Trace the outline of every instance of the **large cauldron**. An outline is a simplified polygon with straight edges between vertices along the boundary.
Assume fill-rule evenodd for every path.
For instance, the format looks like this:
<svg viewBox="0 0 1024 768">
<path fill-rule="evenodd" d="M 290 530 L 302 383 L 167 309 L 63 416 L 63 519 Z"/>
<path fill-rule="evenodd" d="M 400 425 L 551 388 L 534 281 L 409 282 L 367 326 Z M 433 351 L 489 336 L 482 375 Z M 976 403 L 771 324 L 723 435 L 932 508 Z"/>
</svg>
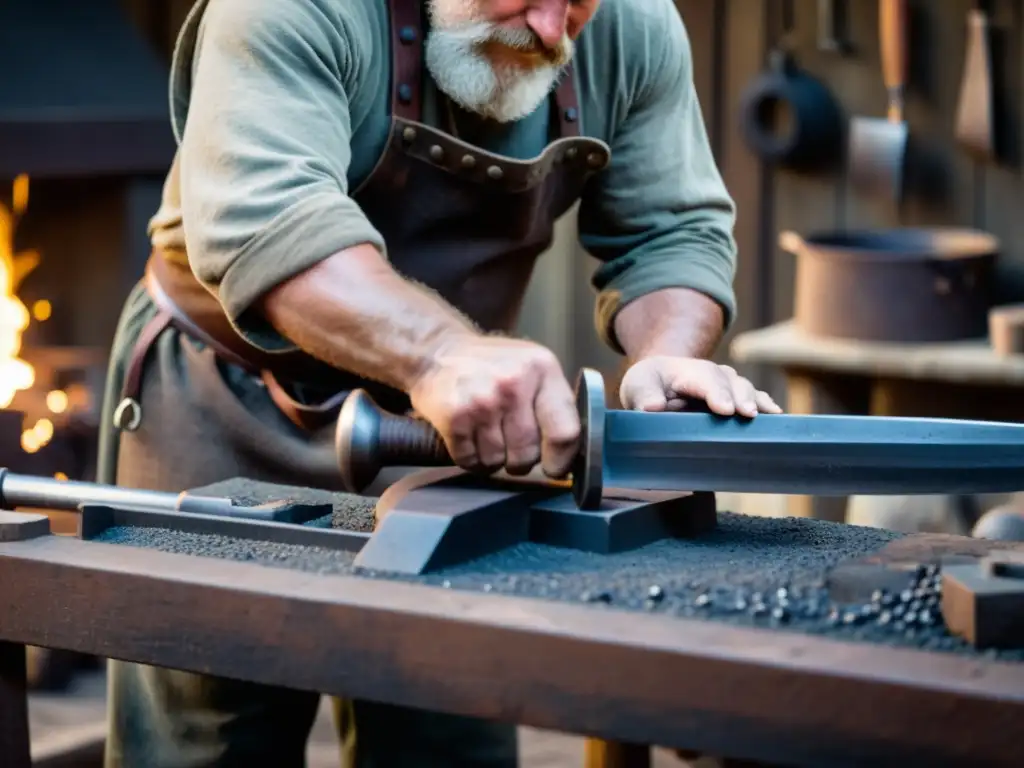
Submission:
<svg viewBox="0 0 1024 768">
<path fill-rule="evenodd" d="M 803 331 L 813 336 L 902 343 L 951 341 L 986 336 L 987 314 L 991 304 L 991 286 L 1000 243 L 988 233 L 966 229 L 940 228 L 902 229 L 819 234 L 805 238 L 790 231 L 780 234 L 780 246 L 797 257 L 794 320 Z"/>
</svg>

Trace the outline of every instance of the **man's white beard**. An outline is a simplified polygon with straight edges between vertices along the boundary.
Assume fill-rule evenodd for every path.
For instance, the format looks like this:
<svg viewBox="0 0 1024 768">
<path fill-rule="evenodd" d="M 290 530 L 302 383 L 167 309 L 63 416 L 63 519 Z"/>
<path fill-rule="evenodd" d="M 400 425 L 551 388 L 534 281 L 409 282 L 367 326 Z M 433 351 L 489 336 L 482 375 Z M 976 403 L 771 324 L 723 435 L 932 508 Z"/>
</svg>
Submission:
<svg viewBox="0 0 1024 768">
<path fill-rule="evenodd" d="M 561 63 L 545 64 L 530 68 L 496 67 L 478 48 L 491 40 L 512 47 L 531 48 L 535 39 L 529 30 L 506 29 L 484 22 L 471 22 L 454 27 L 433 26 L 425 44 L 425 63 L 440 90 L 466 110 L 500 122 L 515 121 L 533 112 L 551 92 L 565 66 Z M 566 36 L 563 40 L 562 61 L 567 63 L 573 54 L 573 42 Z"/>
</svg>

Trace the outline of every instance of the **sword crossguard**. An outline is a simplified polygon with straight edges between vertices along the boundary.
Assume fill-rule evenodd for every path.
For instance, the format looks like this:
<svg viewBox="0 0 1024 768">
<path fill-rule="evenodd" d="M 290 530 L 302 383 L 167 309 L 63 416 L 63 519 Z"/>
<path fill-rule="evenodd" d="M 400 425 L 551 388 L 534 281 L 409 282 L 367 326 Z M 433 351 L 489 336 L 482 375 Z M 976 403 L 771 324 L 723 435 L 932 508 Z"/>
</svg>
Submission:
<svg viewBox="0 0 1024 768">
<path fill-rule="evenodd" d="M 347 491 L 359 494 L 372 483 L 383 468 L 395 466 L 422 467 L 454 466 L 453 461 L 439 433 L 428 422 L 410 417 L 392 414 L 380 408 L 365 390 L 357 389 L 347 396 L 338 417 L 335 436 L 335 447 L 342 481 Z M 580 447 L 572 467 L 572 492 L 579 509 L 594 509 L 600 506 L 603 492 L 603 452 L 606 403 L 603 378 L 597 370 L 583 368 L 576 381 L 576 403 L 581 425 Z"/>
</svg>

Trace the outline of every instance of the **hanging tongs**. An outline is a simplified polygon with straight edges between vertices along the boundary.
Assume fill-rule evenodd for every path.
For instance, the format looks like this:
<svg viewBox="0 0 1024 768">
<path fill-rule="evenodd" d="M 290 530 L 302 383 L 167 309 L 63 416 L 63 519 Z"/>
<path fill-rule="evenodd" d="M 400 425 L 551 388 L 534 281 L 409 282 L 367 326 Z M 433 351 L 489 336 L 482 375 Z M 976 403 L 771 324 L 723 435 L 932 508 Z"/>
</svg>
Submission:
<svg viewBox="0 0 1024 768">
<path fill-rule="evenodd" d="M 848 52 L 850 48 L 845 35 L 845 16 L 846 6 L 839 0 L 818 0 L 817 7 L 818 49 L 825 52 L 844 54 Z"/>
</svg>

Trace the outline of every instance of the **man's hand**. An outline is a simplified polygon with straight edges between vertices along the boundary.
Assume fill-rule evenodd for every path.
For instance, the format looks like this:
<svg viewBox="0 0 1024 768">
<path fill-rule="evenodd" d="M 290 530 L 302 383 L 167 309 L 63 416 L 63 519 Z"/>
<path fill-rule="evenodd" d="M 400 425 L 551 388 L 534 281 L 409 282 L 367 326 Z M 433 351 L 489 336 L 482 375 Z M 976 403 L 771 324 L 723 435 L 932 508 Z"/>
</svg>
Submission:
<svg viewBox="0 0 1024 768">
<path fill-rule="evenodd" d="M 561 478 L 567 474 L 577 451 L 580 428 L 574 394 L 555 355 L 549 349 L 534 343 L 501 337 L 459 334 L 435 355 L 430 364 L 409 390 L 413 409 L 440 432 L 452 457 L 459 466 L 471 470 L 492 472 L 503 468 L 511 475 L 525 475 L 539 463 L 548 477 Z"/>
<path fill-rule="evenodd" d="M 759 413 L 781 414 L 781 409 L 767 393 L 758 390 L 732 368 L 701 359 L 665 356 L 658 356 L 640 360 L 627 371 L 620 388 L 620 401 L 625 409 L 656 412 L 683 410 L 688 400 L 703 400 L 712 412 L 725 416 L 739 415 L 752 418 Z"/>
</svg>

